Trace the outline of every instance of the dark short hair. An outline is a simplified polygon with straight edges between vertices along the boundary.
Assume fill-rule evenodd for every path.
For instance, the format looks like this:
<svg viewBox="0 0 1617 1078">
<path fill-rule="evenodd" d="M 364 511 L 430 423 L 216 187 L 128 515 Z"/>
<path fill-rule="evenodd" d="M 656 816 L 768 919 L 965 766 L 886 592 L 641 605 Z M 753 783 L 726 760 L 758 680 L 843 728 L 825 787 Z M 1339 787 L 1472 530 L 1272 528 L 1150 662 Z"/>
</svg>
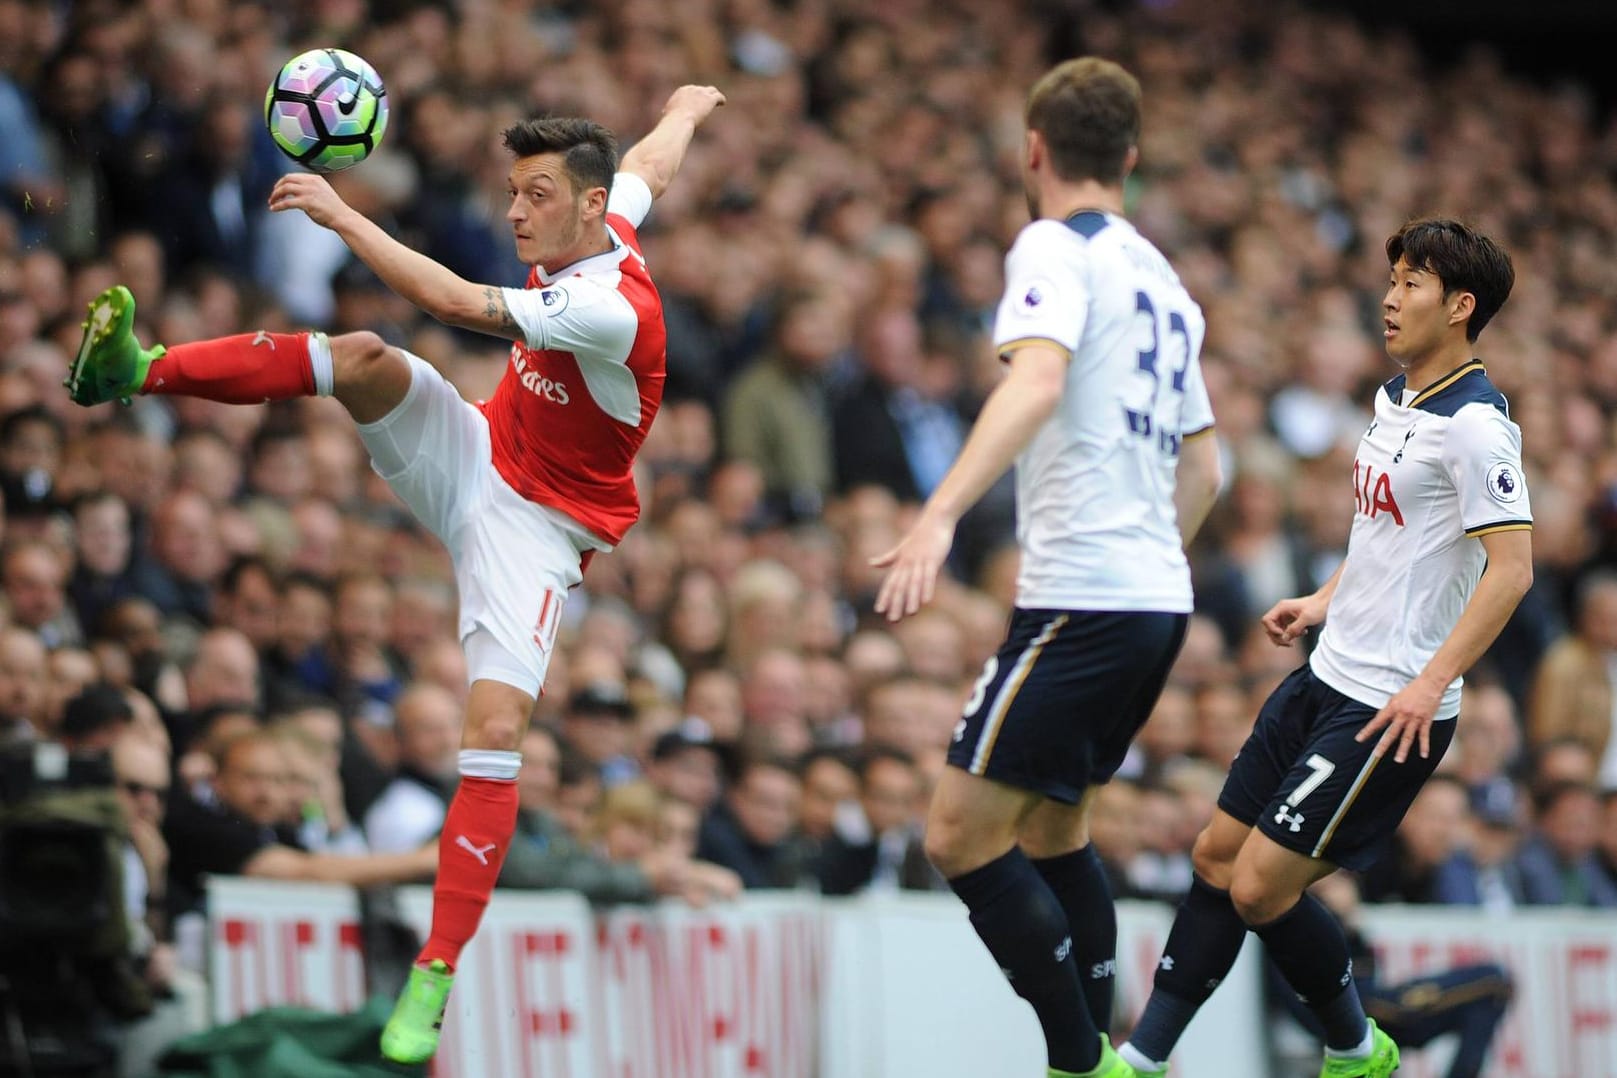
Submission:
<svg viewBox="0 0 1617 1078">
<path fill-rule="evenodd" d="M 611 131 L 596 122 L 578 118 L 542 117 L 517 122 L 503 132 L 503 144 L 516 158 L 555 153 L 563 154 L 563 165 L 576 195 L 595 187 L 601 187 L 610 192 L 617 165 L 617 142 Z"/>
<path fill-rule="evenodd" d="M 1049 151 L 1054 172 L 1065 181 L 1092 179 L 1108 184 L 1122 183 L 1128 151 L 1138 143 L 1142 119 L 1141 89 L 1137 80 L 1120 65 L 1093 56 L 1065 61 L 1047 72 L 1030 90 L 1026 108 L 1026 127 L 1041 134 Z"/>
<path fill-rule="evenodd" d="M 60 728 L 61 735 L 71 739 L 80 739 L 90 737 L 110 728 L 119 728 L 133 720 L 134 714 L 131 706 L 121 690 L 107 683 L 90 683 L 66 704 Z"/>
<path fill-rule="evenodd" d="M 1420 218 L 1408 222 L 1386 241 L 1386 251 L 1390 267 L 1402 258 L 1411 268 L 1435 274 L 1442 283 L 1445 298 L 1458 291 L 1472 293 L 1476 306 L 1465 327 L 1468 341 L 1475 341 L 1509 296 L 1514 282 L 1514 268 L 1509 254 L 1494 240 L 1459 221 L 1445 218 Z"/>
<path fill-rule="evenodd" d="M 32 425 L 41 425 L 49 427 L 58 445 L 66 438 L 66 429 L 63 421 L 43 405 L 29 405 L 6 414 L 0 421 L 0 445 L 9 445 L 16 439 L 23 428 Z"/>
</svg>

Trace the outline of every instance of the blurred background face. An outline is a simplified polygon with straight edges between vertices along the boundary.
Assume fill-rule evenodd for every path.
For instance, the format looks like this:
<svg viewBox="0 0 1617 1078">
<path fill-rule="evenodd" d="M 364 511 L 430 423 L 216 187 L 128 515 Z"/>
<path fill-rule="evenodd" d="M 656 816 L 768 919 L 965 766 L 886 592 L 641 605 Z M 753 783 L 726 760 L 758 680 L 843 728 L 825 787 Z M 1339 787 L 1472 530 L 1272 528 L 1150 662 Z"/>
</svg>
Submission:
<svg viewBox="0 0 1617 1078">
<path fill-rule="evenodd" d="M 139 819 L 153 825 L 161 825 L 170 786 L 170 771 L 167 753 L 144 737 L 125 732 L 113 746 L 111 756 L 117 791 L 121 807 L 129 820 Z"/>
<path fill-rule="evenodd" d="M 294 789 L 290 767 L 282 745 L 272 738 L 254 735 L 237 741 L 226 751 L 214 780 L 214 787 L 222 803 L 233 812 L 260 826 L 272 826 L 288 819 L 292 815 Z"/>
<path fill-rule="evenodd" d="M 441 781 L 451 781 L 457 772 L 462 726 L 461 707 L 453 695 L 438 686 L 414 685 L 395 704 L 395 727 L 399 739 L 401 762 L 422 774 Z"/>
<path fill-rule="evenodd" d="M 1539 823 L 1541 832 L 1558 857 L 1569 863 L 1584 858 L 1596 848 L 1600 837 L 1601 815 L 1599 803 L 1594 793 L 1586 788 L 1563 792 L 1541 813 Z"/>
<path fill-rule="evenodd" d="M 820 758 L 813 761 L 806 770 L 803 778 L 800 811 L 802 832 L 811 838 L 823 841 L 831 835 L 839 807 L 852 802 L 859 796 L 859 780 L 855 772 L 841 761 L 830 758 Z"/>
<path fill-rule="evenodd" d="M 128 509 L 121 501 L 113 498 L 104 498 L 90 502 L 77 513 L 77 526 L 79 557 L 82 566 L 92 572 L 103 575 L 114 575 L 123 571 L 129 560 L 131 544 Z"/>
<path fill-rule="evenodd" d="M 790 772 L 774 767 L 754 766 L 747 772 L 732 797 L 732 808 L 743 832 L 749 840 L 760 845 L 773 846 L 785 840 L 796 826 L 800 792 L 798 780 Z"/>
<path fill-rule="evenodd" d="M 35 721 L 41 717 L 46 697 L 47 659 L 45 649 L 34 634 L 25 630 L 8 628 L 0 631 L 0 717 Z"/>
<path fill-rule="evenodd" d="M 286 587 L 278 612 L 277 623 L 277 639 L 282 652 L 290 657 L 301 657 L 325 641 L 331 630 L 331 603 L 324 594 L 312 588 L 300 585 Z"/>
<path fill-rule="evenodd" d="M 1443 862 L 1458 849 L 1465 836 L 1469 814 L 1465 791 L 1452 782 L 1429 782 L 1417 796 L 1399 829 L 1399 835 L 1410 858 L 1420 866 L 1433 867 Z"/>
<path fill-rule="evenodd" d="M 697 809 L 691 805 L 675 798 L 665 798 L 661 804 L 657 829 L 657 843 L 660 849 L 675 856 L 687 859 L 695 856 L 698 839 L 700 819 Z"/>
<path fill-rule="evenodd" d="M 552 811 L 558 794 L 560 755 L 555 740 L 544 730 L 530 729 L 521 743 L 522 767 L 517 780 L 520 804 L 523 809 L 531 811 Z"/>
<path fill-rule="evenodd" d="M 63 590 L 65 572 L 61 562 L 45 547 L 27 546 L 13 551 L 5 560 L 0 576 L 13 618 L 17 623 L 30 628 L 38 628 L 50 622 L 62 613 L 65 596 Z"/>
<path fill-rule="evenodd" d="M 692 746 L 680 749 L 652 764 L 653 776 L 660 790 L 669 796 L 704 810 L 715 801 L 719 792 L 719 762 L 714 752 L 708 748 Z"/>
<path fill-rule="evenodd" d="M 872 762 L 866 771 L 861 801 L 873 831 L 879 834 L 900 830 L 914 822 L 921 792 L 921 781 L 915 769 L 897 760 L 882 758 Z"/>
</svg>

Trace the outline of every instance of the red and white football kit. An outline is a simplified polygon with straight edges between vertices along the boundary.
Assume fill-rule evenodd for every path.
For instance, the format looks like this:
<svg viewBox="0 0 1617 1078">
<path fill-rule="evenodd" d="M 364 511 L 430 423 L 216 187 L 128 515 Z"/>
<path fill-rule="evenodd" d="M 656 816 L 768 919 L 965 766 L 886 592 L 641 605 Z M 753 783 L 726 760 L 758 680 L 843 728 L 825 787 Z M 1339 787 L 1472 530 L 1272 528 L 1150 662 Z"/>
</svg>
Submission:
<svg viewBox="0 0 1617 1078">
<path fill-rule="evenodd" d="M 409 355 L 414 377 L 404 401 L 380 422 L 358 426 L 378 472 L 450 551 L 460 592 L 460 634 L 466 648 L 470 678 L 500 681 L 539 694 L 568 592 L 582 580 L 582 560 L 593 550 L 610 550 L 639 516 L 639 501 L 632 475 L 633 461 L 660 406 L 665 373 L 665 333 L 660 300 L 643 260 L 636 231 L 653 201 L 643 179 L 627 173 L 616 175 L 605 221 L 613 249 L 547 274 L 535 267 L 524 289 L 503 289 L 505 301 L 525 337 L 511 348 L 508 368 L 490 401 L 473 406 L 424 360 Z"/>
</svg>

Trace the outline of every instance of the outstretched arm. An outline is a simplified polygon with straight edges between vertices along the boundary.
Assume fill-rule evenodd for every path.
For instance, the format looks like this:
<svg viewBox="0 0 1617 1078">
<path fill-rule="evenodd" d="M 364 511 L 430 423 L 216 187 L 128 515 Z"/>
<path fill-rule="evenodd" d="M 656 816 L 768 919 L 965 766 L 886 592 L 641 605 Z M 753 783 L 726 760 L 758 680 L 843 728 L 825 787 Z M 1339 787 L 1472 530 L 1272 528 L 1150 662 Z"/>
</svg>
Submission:
<svg viewBox="0 0 1617 1078">
<path fill-rule="evenodd" d="M 913 613 L 932 599 L 938 575 L 952 545 L 957 521 L 1012 465 L 1056 409 L 1063 393 L 1069 357 L 1065 351 L 1043 341 L 1022 346 L 1009 356 L 1010 371 L 989 396 L 957 460 L 926 503 L 916 523 L 898 545 L 870 562 L 875 567 L 887 569 L 874 609 L 893 622 Z"/>
<path fill-rule="evenodd" d="M 718 107 L 725 103 L 725 96 L 713 86 L 685 85 L 675 90 L 665 105 L 661 119 L 654 129 L 633 146 L 623 157 L 619 170 L 639 176 L 647 185 L 654 199 L 661 196 L 677 174 L 696 128 Z"/>
<path fill-rule="evenodd" d="M 306 173 L 291 173 L 280 178 L 269 197 L 272 211 L 303 210 L 312 221 L 337 233 L 354 254 L 393 291 L 438 320 L 515 341 L 523 335 L 507 307 L 500 287 L 470 283 L 444 266 L 389 236 L 382 228 L 346 204 L 323 177 Z M 477 317 L 464 315 L 471 310 Z"/>
</svg>

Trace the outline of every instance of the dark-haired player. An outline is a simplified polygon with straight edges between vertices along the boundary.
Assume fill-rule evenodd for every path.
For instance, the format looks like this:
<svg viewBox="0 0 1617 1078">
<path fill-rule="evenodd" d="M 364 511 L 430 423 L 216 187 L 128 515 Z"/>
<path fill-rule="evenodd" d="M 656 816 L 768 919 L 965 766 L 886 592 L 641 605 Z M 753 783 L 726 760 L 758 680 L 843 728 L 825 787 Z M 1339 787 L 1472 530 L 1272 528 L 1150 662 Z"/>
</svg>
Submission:
<svg viewBox="0 0 1617 1078">
<path fill-rule="evenodd" d="M 84 406 L 143 393 L 188 395 L 230 403 L 253 403 L 309 395 L 334 395 L 355 419 L 376 469 L 452 554 L 461 602 L 459 622 L 471 683 L 459 766 L 461 781 L 443 828 L 431 932 L 381 1042 L 385 1056 L 403 1063 L 423 1062 L 435 1052 L 456 962 L 477 926 L 500 870 L 517 814 L 518 745 L 542 684 L 569 589 L 581 581 L 584 558 L 615 545 L 639 515 L 631 465 L 660 405 L 665 371 L 665 331 L 659 298 L 642 256 L 636 228 L 679 169 L 695 129 L 725 98 L 713 87 L 685 86 L 671 95 L 659 124 L 618 163 L 615 138 L 601 125 L 578 119 L 536 119 L 516 124 L 503 134 L 511 154 L 509 221 L 519 257 L 533 268 L 523 289 L 474 284 L 401 244 L 343 202 L 322 177 L 305 174 L 283 176 L 270 196 L 273 211 L 298 209 L 337 234 L 391 289 L 443 322 L 513 341 L 508 369 L 490 401 L 473 407 L 423 359 L 387 345 L 373 333 L 246 334 L 174 347 L 143 349 L 133 335 L 134 301 L 121 285 L 95 298 L 68 382 L 73 399 Z"/>
<path fill-rule="evenodd" d="M 1248 930 L 1253 931 L 1327 1034 L 1323 1078 L 1383 1078 L 1398 1067 L 1398 1047 L 1366 1017 L 1354 985 L 1347 943 L 1338 921 L 1306 888 L 1339 866 L 1362 870 L 1390 837 L 1453 737 L 1463 674 L 1492 642 L 1531 583 L 1531 514 L 1521 466 L 1520 433 L 1471 346 L 1508 296 L 1514 280 L 1510 257 L 1494 241 L 1453 220 L 1410 221 L 1385 244 L 1392 277 L 1383 301 L 1385 351 L 1403 371 L 1376 392 L 1374 420 L 1359 444 L 1352 479 L 1355 516 L 1345 562 L 1314 595 L 1280 601 L 1261 620 L 1273 643 L 1288 647 L 1311 626 L 1325 622 L 1317 650 L 1267 700 L 1223 787 L 1218 811 L 1193 848 L 1196 877 L 1170 933 L 1147 1008 L 1121 1055 L 1142 1075 L 1159 1075 L 1185 1026 L 1231 968 Z"/>
</svg>

